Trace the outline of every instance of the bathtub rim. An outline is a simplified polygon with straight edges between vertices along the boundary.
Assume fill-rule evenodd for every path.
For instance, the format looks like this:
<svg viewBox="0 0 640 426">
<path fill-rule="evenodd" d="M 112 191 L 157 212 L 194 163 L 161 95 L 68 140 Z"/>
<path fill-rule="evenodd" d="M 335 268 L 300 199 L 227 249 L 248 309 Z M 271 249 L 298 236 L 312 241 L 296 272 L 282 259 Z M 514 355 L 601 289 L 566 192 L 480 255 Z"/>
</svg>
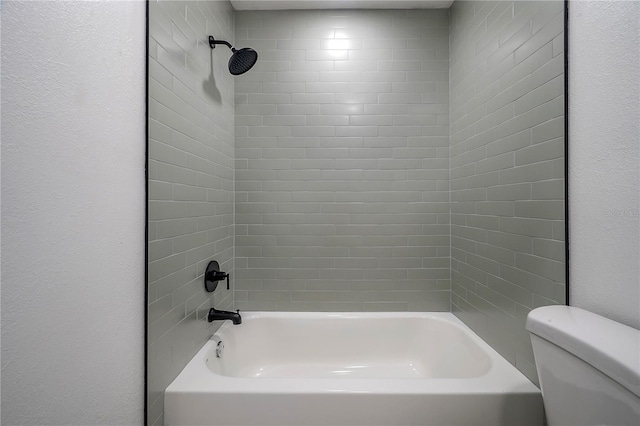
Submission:
<svg viewBox="0 0 640 426">
<path fill-rule="evenodd" d="M 180 394 L 190 393 L 237 394 L 251 393 L 262 394 L 336 393 L 381 394 L 516 394 L 521 395 L 540 394 L 540 389 L 491 347 L 451 312 L 299 312 L 247 311 L 241 313 L 244 320 L 255 320 L 261 318 L 317 318 L 321 317 L 342 318 L 406 318 L 427 319 L 446 322 L 459 328 L 486 352 L 492 362 L 488 372 L 480 376 L 469 378 L 276 378 L 255 378 L 223 376 L 210 370 L 206 364 L 207 357 L 214 356 L 217 332 L 209 339 L 165 390 L 165 398 L 175 393 Z M 233 325 L 224 323 L 221 327 L 233 327 Z"/>
</svg>

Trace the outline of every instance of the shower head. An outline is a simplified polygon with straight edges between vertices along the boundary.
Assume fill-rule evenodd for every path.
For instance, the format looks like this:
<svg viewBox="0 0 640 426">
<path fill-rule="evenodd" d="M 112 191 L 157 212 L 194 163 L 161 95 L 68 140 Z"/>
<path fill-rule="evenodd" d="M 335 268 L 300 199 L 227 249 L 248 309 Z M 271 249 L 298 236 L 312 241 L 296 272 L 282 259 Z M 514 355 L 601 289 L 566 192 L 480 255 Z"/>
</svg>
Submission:
<svg viewBox="0 0 640 426">
<path fill-rule="evenodd" d="M 230 59 L 228 64 L 229 70 L 232 75 L 238 75 L 242 74 L 246 72 L 253 67 L 257 60 L 258 56 L 257 52 L 250 48 L 243 48 L 239 50 L 232 49 L 233 53 L 234 52 Z"/>
<path fill-rule="evenodd" d="M 239 75 L 244 73 L 251 69 L 257 61 L 258 55 L 256 51 L 250 48 L 244 48 L 237 50 L 231 46 L 231 44 L 226 41 L 220 40 L 215 40 L 213 36 L 209 36 L 209 43 L 211 48 L 214 49 L 216 44 L 223 44 L 230 48 L 233 53 L 228 64 L 229 70 L 232 75 Z"/>
</svg>

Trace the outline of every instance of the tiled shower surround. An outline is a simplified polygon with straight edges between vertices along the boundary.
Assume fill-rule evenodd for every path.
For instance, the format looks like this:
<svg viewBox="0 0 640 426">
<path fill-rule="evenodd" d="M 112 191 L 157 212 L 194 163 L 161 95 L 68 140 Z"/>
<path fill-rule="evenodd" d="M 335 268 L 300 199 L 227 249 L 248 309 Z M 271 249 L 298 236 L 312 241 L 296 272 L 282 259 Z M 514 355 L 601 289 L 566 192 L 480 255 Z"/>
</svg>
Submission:
<svg viewBox="0 0 640 426">
<path fill-rule="evenodd" d="M 236 308 L 253 310 L 332 311 L 450 311 L 449 147 L 448 10 L 392 11 L 384 10 L 322 11 L 268 11 L 236 12 L 236 44 L 255 48 L 261 57 L 256 67 L 236 80 L 236 254 L 235 299 Z"/>
<path fill-rule="evenodd" d="M 149 92 L 149 203 L 148 424 L 163 424 L 163 391 L 217 327 L 203 318 L 211 305 L 221 309 L 355 311 L 452 311 L 533 381 L 537 381 L 525 318 L 530 309 L 543 304 L 564 303 L 564 50 L 562 1 L 455 2 L 450 10 L 234 11 L 228 1 L 150 1 Z M 236 78 L 226 71 L 230 51 L 223 45 L 212 51 L 206 42 L 209 34 L 240 47 L 252 46 L 260 55 L 256 67 Z M 207 261 L 215 259 L 231 274 L 231 292 L 222 284 L 214 294 L 204 293 L 202 277 Z"/>
<path fill-rule="evenodd" d="M 148 390 L 147 413 L 149 424 L 163 424 L 163 395 L 166 388 L 220 324 L 209 324 L 204 317 L 214 302 L 218 309 L 231 309 L 233 302 L 232 294 L 223 284 L 212 294 L 204 292 L 202 276 L 207 262 L 215 258 L 233 277 L 234 247 L 234 139 L 233 77 L 227 72 L 228 49 L 224 47 L 212 52 L 205 36 L 210 33 L 233 42 L 234 32 L 233 10 L 228 2 L 149 1 L 149 143 L 148 302 Z"/>
<path fill-rule="evenodd" d="M 525 329 L 526 314 L 536 306 L 565 303 L 564 200 L 564 27 L 563 2 L 526 2 L 454 2 L 451 11 L 451 70 L 451 213 L 452 311 L 501 354 L 535 382 L 537 378 L 529 336 Z"/>
</svg>

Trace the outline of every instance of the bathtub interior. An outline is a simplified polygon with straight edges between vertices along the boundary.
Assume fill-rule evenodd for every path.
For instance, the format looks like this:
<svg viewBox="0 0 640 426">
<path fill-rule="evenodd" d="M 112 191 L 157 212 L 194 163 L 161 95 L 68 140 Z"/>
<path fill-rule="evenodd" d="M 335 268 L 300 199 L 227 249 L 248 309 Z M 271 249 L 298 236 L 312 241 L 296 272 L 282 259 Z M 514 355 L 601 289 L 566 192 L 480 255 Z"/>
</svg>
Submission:
<svg viewBox="0 0 640 426">
<path fill-rule="evenodd" d="M 258 313 L 247 317 L 241 327 L 224 324 L 212 338 L 217 342 L 222 342 L 224 348 L 219 358 L 213 350 L 207 357 L 207 366 L 213 372 L 222 376 L 252 378 L 328 378 L 332 377 L 417 379 L 436 378 L 471 378 L 481 376 L 491 369 L 492 361 L 486 352 L 460 326 L 434 317 L 421 320 L 410 317 L 379 317 L 341 314 L 316 317 L 309 315 L 298 315 L 296 319 L 277 317 Z"/>
<path fill-rule="evenodd" d="M 166 390 L 164 396 L 166 425 L 186 425 L 265 426 L 270 425 L 325 426 L 452 425 L 543 425 L 542 397 L 539 389 L 451 313 L 355 313 L 347 314 L 272 312 L 244 312 L 242 325 L 224 324 L 187 365 Z M 216 347 L 219 340 L 225 344 L 221 359 L 216 357 Z"/>
</svg>

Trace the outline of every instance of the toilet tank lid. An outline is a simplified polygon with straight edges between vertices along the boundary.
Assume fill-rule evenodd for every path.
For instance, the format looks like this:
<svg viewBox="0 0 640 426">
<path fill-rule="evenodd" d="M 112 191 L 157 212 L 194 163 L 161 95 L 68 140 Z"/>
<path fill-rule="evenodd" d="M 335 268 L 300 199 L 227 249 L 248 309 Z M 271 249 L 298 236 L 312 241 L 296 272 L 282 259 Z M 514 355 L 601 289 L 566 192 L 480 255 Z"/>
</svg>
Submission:
<svg viewBox="0 0 640 426">
<path fill-rule="evenodd" d="M 635 394 L 640 398 L 640 330 L 633 328 L 579 308 L 559 305 L 541 307 L 533 310 L 528 314 L 526 326 L 531 333 L 545 339 L 571 353 L 599 370 Z"/>
</svg>

